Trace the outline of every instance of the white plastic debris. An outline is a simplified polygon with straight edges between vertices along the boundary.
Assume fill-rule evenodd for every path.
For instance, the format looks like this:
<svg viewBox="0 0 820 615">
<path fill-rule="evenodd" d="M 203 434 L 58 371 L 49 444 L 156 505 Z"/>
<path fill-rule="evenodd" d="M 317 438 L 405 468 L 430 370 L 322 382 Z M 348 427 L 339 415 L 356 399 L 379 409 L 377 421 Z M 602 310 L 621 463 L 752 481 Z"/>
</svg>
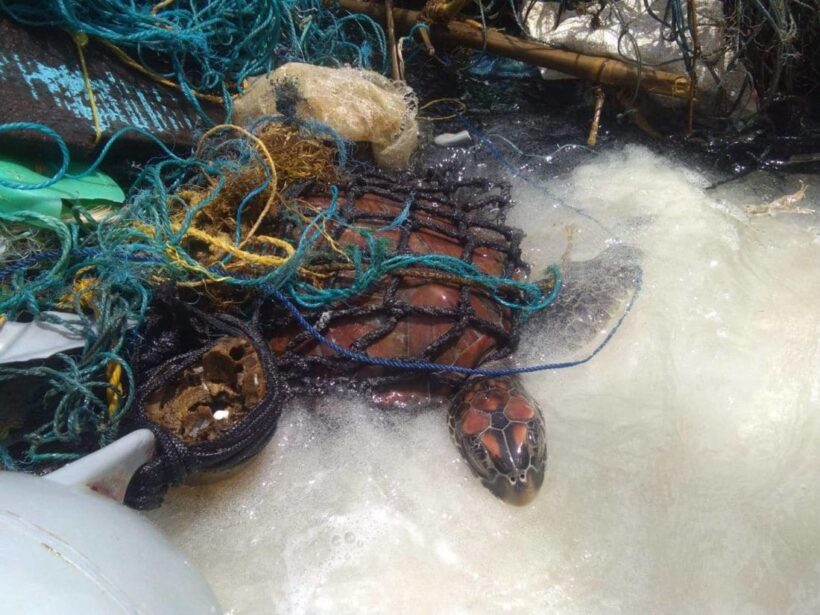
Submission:
<svg viewBox="0 0 820 615">
<path fill-rule="evenodd" d="M 523 5 L 521 15 L 527 34 L 540 42 L 586 55 L 609 57 L 650 68 L 656 68 L 671 72 L 686 74 L 681 48 L 669 35 L 668 29 L 655 17 L 664 18 L 669 0 L 624 0 L 601 7 L 598 3 L 579 4 L 575 10 L 561 10 L 561 3 L 553 1 L 531 0 Z M 725 22 L 721 0 L 699 0 L 696 5 L 698 41 L 700 48 L 700 58 L 696 63 L 695 70 L 699 91 L 713 93 L 716 98 L 712 101 L 701 100 L 701 108 L 721 102 L 730 106 L 740 97 L 735 113 L 753 113 L 756 107 L 751 87 L 743 88 L 748 76 L 742 65 L 730 66 L 732 58 L 725 45 Z M 544 79 L 567 79 L 572 77 L 551 69 L 541 69 Z M 691 47 L 691 36 L 687 30 L 686 39 Z"/>
<path fill-rule="evenodd" d="M 435 145 L 442 147 L 456 147 L 470 144 L 472 142 L 472 138 L 468 130 L 464 130 L 457 133 L 443 133 L 435 137 L 434 140 Z"/>
<path fill-rule="evenodd" d="M 153 434 L 147 430 L 139 430 L 90 455 L 43 478 L 16 472 L 0 472 L 0 582 L 3 612 L 81 615 L 90 613 L 215 614 L 221 610 L 208 584 L 183 553 L 143 516 L 119 504 L 133 472 L 153 456 L 155 446 Z"/>
<path fill-rule="evenodd" d="M 60 352 L 82 347 L 85 342 L 82 336 L 62 325 L 36 320 L 28 323 L 6 322 L 0 329 L 0 364 L 46 358 Z M 75 314 L 55 312 L 44 312 L 43 316 L 56 316 L 68 322 L 79 322 L 80 318 Z"/>
</svg>

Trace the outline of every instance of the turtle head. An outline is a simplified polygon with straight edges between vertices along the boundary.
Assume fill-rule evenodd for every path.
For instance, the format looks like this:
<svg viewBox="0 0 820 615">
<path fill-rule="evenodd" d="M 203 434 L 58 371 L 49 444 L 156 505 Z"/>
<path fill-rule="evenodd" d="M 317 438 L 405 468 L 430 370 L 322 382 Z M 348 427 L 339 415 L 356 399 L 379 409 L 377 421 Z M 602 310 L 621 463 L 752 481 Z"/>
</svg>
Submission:
<svg viewBox="0 0 820 615">
<path fill-rule="evenodd" d="M 537 418 L 526 422 L 510 422 L 503 428 L 489 428 L 475 442 L 471 442 L 470 452 L 465 454 L 470 464 L 482 464 L 487 471 L 481 478 L 482 484 L 500 499 L 512 505 L 523 506 L 534 500 L 544 480 L 546 456 L 544 425 L 536 406 Z"/>
<path fill-rule="evenodd" d="M 515 505 L 526 505 L 534 499 L 543 482 L 547 457 L 544 418 L 538 406 L 523 390 L 515 380 L 508 378 L 494 378 L 485 380 L 469 382 L 451 409 L 450 418 L 450 429 L 457 446 L 473 471 L 490 491 L 505 502 Z"/>
</svg>

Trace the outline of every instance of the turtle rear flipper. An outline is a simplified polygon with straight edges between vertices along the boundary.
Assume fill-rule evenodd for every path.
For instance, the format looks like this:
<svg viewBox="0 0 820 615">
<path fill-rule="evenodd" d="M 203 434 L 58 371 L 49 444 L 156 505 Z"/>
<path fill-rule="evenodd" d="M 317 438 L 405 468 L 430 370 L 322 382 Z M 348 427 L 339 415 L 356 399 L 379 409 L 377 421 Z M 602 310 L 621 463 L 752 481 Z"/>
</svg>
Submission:
<svg viewBox="0 0 820 615">
<path fill-rule="evenodd" d="M 639 263 L 639 250 L 625 245 L 617 245 L 607 249 L 593 259 L 582 261 L 570 262 L 562 268 L 562 287 L 556 299 L 551 305 L 534 315 L 525 325 L 523 339 L 536 339 L 538 359 L 551 361 L 555 360 L 568 361 L 577 360 L 587 356 L 599 346 L 619 323 L 630 308 L 641 286 L 642 272 Z M 533 360 L 529 357 L 523 360 Z"/>
</svg>

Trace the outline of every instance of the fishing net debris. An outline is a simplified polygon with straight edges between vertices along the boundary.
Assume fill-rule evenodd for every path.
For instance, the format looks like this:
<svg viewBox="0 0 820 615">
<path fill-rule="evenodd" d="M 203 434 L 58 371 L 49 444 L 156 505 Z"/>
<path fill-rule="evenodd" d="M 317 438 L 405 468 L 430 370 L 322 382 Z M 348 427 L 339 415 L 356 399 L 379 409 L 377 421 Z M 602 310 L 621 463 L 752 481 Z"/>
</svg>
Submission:
<svg viewBox="0 0 820 615">
<path fill-rule="evenodd" d="M 0 214 L 11 232 L 1 260 L 2 312 L 12 321 L 49 320 L 84 339 L 84 347 L 33 363 L 0 366 L 0 394 L 13 395 L 22 386 L 33 393 L 17 404 L 19 416 L 5 418 L 0 452 L 6 468 L 44 472 L 103 446 L 129 430 L 146 425 L 156 433 L 160 455 L 138 474 L 128 500 L 140 508 L 158 505 L 166 489 L 194 473 L 232 468 L 251 458 L 272 435 L 282 406 L 290 396 L 338 378 L 384 385 L 409 378 L 408 372 L 390 365 L 393 356 L 468 365 L 503 356 L 515 348 L 519 319 L 553 301 L 557 275 L 540 284 L 527 281 L 519 250 L 520 232 L 504 225 L 509 190 L 484 180 L 466 181 L 447 174 L 389 176 L 346 165 L 347 152 L 328 132 L 268 120 L 248 130 L 234 125 L 216 126 L 204 134 L 196 151 L 188 158 L 172 155 L 142 169 L 124 206 L 97 219 L 77 205 L 69 217 L 52 218 L 34 214 Z M 369 371 L 307 339 L 305 323 L 330 337 L 352 327 L 362 333 L 349 347 L 385 364 Z M 436 337 L 410 349 L 384 343 L 414 321 L 436 321 Z M 452 305 L 433 307 L 408 295 L 435 286 L 452 294 Z M 477 356 L 457 356 L 464 335 L 482 337 Z M 443 384 L 458 377 L 441 373 L 432 379 Z"/>
<path fill-rule="evenodd" d="M 418 143 L 418 128 L 416 120 L 417 101 L 412 89 L 402 82 L 393 81 L 375 72 L 351 68 L 328 68 L 297 63 L 289 63 L 264 76 L 251 81 L 245 93 L 235 104 L 236 122 L 247 124 L 262 117 L 275 115 L 279 113 L 302 120 L 312 120 L 335 131 L 343 139 L 354 142 L 365 142 L 372 145 L 375 161 L 380 168 L 389 171 L 406 170 Z"/>
<path fill-rule="evenodd" d="M 398 385 L 418 380 L 418 375 L 392 366 L 392 358 L 408 358 L 469 367 L 508 356 L 517 346 L 523 311 L 509 307 L 525 303 L 526 294 L 512 283 L 529 273 L 520 251 L 521 232 L 504 224 L 510 200 L 507 188 L 481 180 L 467 182 L 432 175 L 424 179 L 363 174 L 341 187 L 336 215 L 306 266 L 322 279 L 310 295 L 303 295 L 301 316 L 327 338 L 345 348 L 365 353 L 381 364 L 362 366 L 322 345 L 296 321 L 292 313 L 272 299 L 260 295 L 212 317 L 216 307 L 209 298 L 191 289 L 162 294 L 149 309 L 147 326 L 132 363 L 149 376 L 138 384 L 135 406 L 125 419 L 125 429 L 147 427 L 159 435 L 160 455 L 137 473 L 128 492 L 128 504 L 141 508 L 158 506 L 166 489 L 201 471 L 225 471 L 250 459 L 272 435 L 286 400 L 334 390 L 357 390 L 386 395 Z M 372 250 L 411 259 L 413 265 L 393 270 L 345 301 L 324 303 L 320 295 L 350 288 L 356 277 L 355 248 L 370 242 L 379 245 Z M 329 206 L 333 197 L 327 186 L 311 183 L 294 187 L 288 194 L 309 211 Z M 460 263 L 510 283 L 491 288 L 433 265 L 439 255 Z M 302 235 L 301 219 L 284 210 L 269 220 L 285 237 Z M 434 372 L 424 378 L 426 391 L 459 385 L 464 375 Z M 548 294 L 557 281 L 551 276 L 541 286 Z"/>
</svg>

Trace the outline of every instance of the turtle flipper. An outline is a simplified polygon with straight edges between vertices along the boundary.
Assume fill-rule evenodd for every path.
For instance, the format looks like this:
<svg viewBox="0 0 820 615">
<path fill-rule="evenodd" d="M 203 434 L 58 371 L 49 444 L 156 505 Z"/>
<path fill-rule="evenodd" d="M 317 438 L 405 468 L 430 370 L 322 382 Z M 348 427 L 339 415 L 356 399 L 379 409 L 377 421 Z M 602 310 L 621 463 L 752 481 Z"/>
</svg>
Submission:
<svg viewBox="0 0 820 615">
<path fill-rule="evenodd" d="M 640 254 L 638 250 L 622 244 L 609 248 L 591 260 L 570 262 L 562 267 L 562 287 L 555 301 L 548 307 L 532 316 L 525 325 L 523 339 L 536 339 L 538 344 L 538 360 L 575 360 L 588 355 L 610 334 L 630 308 L 641 286 L 642 273 L 639 263 Z M 529 363 L 534 357 L 518 357 Z"/>
<path fill-rule="evenodd" d="M 514 505 L 524 505 L 533 500 L 543 482 L 547 456 L 544 418 L 537 404 L 526 392 L 516 377 L 469 378 L 455 398 L 449 412 L 450 432 L 457 446 L 475 475 L 479 477 L 484 485 L 499 498 Z"/>
</svg>

